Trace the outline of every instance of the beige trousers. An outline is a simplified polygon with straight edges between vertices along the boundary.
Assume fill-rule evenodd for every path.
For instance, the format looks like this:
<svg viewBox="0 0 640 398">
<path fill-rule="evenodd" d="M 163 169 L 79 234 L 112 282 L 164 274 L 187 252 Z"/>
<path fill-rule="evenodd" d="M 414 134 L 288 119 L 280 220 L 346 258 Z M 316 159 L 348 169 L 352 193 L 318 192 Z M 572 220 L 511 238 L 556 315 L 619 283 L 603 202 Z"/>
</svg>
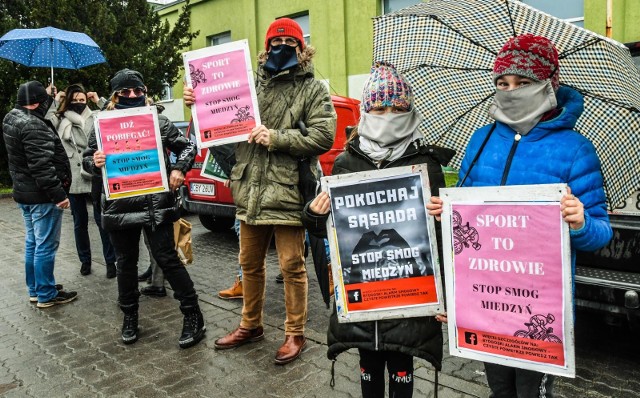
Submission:
<svg viewBox="0 0 640 398">
<path fill-rule="evenodd" d="M 307 316 L 307 306 L 308 282 L 304 256 L 304 249 L 305 231 L 303 227 L 278 225 L 250 225 L 240 221 L 240 247 L 239 260 L 243 273 L 243 302 L 242 319 L 240 324 L 242 328 L 253 329 L 263 325 L 263 309 L 265 300 L 266 284 L 266 256 L 272 237 L 275 236 L 276 249 L 281 271 L 284 278 L 285 307 L 286 311 L 285 335 L 303 335 Z"/>
</svg>

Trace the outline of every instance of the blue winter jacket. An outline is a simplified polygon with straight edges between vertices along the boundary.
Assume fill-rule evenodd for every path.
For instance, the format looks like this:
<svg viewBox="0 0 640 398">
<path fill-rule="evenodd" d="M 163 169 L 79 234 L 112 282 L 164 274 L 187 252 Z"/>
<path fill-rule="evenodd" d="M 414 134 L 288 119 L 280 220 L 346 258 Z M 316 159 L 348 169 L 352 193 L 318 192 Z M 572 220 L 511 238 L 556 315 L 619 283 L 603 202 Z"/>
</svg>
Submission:
<svg viewBox="0 0 640 398">
<path fill-rule="evenodd" d="M 570 237 L 572 256 L 572 269 L 575 269 L 576 250 L 587 251 L 594 251 L 606 245 L 613 236 L 606 209 L 606 202 L 599 160 L 591 142 L 573 129 L 584 108 L 583 96 L 576 91 L 567 87 L 560 87 L 556 94 L 560 114 L 552 119 L 539 123 L 516 144 L 516 132 L 505 124 L 498 122 L 487 143 L 464 183 L 464 186 L 496 186 L 501 184 L 505 171 L 508 167 L 505 185 L 568 183 L 572 193 L 584 204 L 585 220 L 584 227 L 579 230 L 570 230 Z M 487 125 L 477 130 L 473 135 L 467 147 L 460 171 L 460 182 L 470 167 L 472 161 L 493 125 Z M 510 151 L 514 153 L 509 163 Z"/>
</svg>

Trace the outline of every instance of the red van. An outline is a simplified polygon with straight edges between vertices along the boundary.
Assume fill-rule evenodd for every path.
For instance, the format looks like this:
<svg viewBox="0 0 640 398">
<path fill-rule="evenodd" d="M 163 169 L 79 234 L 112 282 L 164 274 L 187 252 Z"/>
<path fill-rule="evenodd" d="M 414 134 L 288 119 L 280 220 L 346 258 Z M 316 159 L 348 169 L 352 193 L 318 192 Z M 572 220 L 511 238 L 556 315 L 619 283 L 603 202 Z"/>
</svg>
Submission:
<svg viewBox="0 0 640 398">
<path fill-rule="evenodd" d="M 235 217 L 235 207 L 230 189 L 224 186 L 222 182 L 204 177 L 200 175 L 207 149 L 205 148 L 199 151 L 192 169 L 185 177 L 184 184 L 181 188 L 182 205 L 185 210 L 194 214 L 198 214 L 201 222 L 204 227 L 212 231 L 220 231 L 232 228 Z M 348 127 L 357 125 L 360 114 L 360 101 L 351 98 L 333 95 L 332 99 L 337 115 L 337 123 L 335 140 L 331 149 L 319 157 L 320 162 L 324 175 L 330 175 L 335 158 L 343 151 L 348 135 Z"/>
</svg>

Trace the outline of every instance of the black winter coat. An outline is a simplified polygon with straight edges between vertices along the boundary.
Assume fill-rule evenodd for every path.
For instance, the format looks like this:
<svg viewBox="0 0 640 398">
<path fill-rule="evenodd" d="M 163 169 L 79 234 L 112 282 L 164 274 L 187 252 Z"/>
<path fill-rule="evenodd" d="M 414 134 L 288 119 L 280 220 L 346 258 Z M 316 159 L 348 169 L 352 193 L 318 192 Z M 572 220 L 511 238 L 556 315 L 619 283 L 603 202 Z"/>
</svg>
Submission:
<svg viewBox="0 0 640 398">
<path fill-rule="evenodd" d="M 9 170 L 13 183 L 13 197 L 16 202 L 24 204 L 60 203 L 66 199 L 68 190 L 71 184 L 71 171 L 69 161 L 61 141 L 51 124 L 38 115 L 18 105 L 5 116 L 3 123 L 3 135 L 8 155 Z"/>
<path fill-rule="evenodd" d="M 175 222 L 179 217 L 176 207 L 176 196 L 173 191 L 111 200 L 107 200 L 103 189 L 101 197 L 102 217 L 102 226 L 106 231 L 111 231 L 130 228 L 134 226 L 144 225 L 153 227 L 166 222 Z M 187 138 L 183 136 L 180 132 L 166 116 L 158 115 L 162 144 L 164 149 L 168 149 L 177 155 L 176 163 L 170 164 L 167 151 L 164 151 L 165 163 L 167 167 L 167 177 L 169 177 L 172 170 L 180 170 L 185 175 L 192 167 L 196 153 L 195 145 Z M 102 170 L 94 166 L 93 154 L 97 149 L 96 132 L 92 129 L 90 133 L 87 149 L 84 153 L 83 166 L 85 170 L 101 178 Z"/>
<path fill-rule="evenodd" d="M 327 357 L 333 361 L 340 353 L 351 348 L 365 349 L 375 351 L 395 351 L 425 359 L 433 365 L 437 370 L 441 369 L 443 339 L 442 334 L 442 325 L 432 317 L 423 317 L 376 321 L 348 323 L 338 323 L 334 302 L 327 338 L 328 348 Z M 349 144 L 348 150 L 336 158 L 332 173 L 341 174 L 420 164 L 427 164 L 431 193 L 438 196 L 440 188 L 446 186 L 441 166 L 446 166 L 456 151 L 431 145 L 424 145 L 421 140 L 414 141 L 400 158 L 391 162 L 382 162 L 379 168 L 360 150 L 358 137 Z M 329 215 L 319 216 L 311 212 L 307 203 L 304 210 L 302 220 L 309 233 L 319 236 L 326 236 L 326 221 Z M 440 228 L 436 228 L 439 250 L 441 256 L 442 254 L 440 243 Z"/>
</svg>

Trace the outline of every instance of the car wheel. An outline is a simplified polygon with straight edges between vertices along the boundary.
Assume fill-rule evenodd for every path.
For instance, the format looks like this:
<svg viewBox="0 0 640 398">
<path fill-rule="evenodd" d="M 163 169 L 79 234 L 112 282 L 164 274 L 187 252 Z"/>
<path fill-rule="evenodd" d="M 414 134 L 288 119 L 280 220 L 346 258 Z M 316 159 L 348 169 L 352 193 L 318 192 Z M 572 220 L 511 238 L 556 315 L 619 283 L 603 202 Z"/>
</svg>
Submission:
<svg viewBox="0 0 640 398">
<path fill-rule="evenodd" d="M 202 225 L 207 229 L 213 232 L 226 232 L 231 230 L 234 224 L 235 219 L 227 217 L 218 217 L 210 215 L 199 215 L 199 219 Z"/>
</svg>

